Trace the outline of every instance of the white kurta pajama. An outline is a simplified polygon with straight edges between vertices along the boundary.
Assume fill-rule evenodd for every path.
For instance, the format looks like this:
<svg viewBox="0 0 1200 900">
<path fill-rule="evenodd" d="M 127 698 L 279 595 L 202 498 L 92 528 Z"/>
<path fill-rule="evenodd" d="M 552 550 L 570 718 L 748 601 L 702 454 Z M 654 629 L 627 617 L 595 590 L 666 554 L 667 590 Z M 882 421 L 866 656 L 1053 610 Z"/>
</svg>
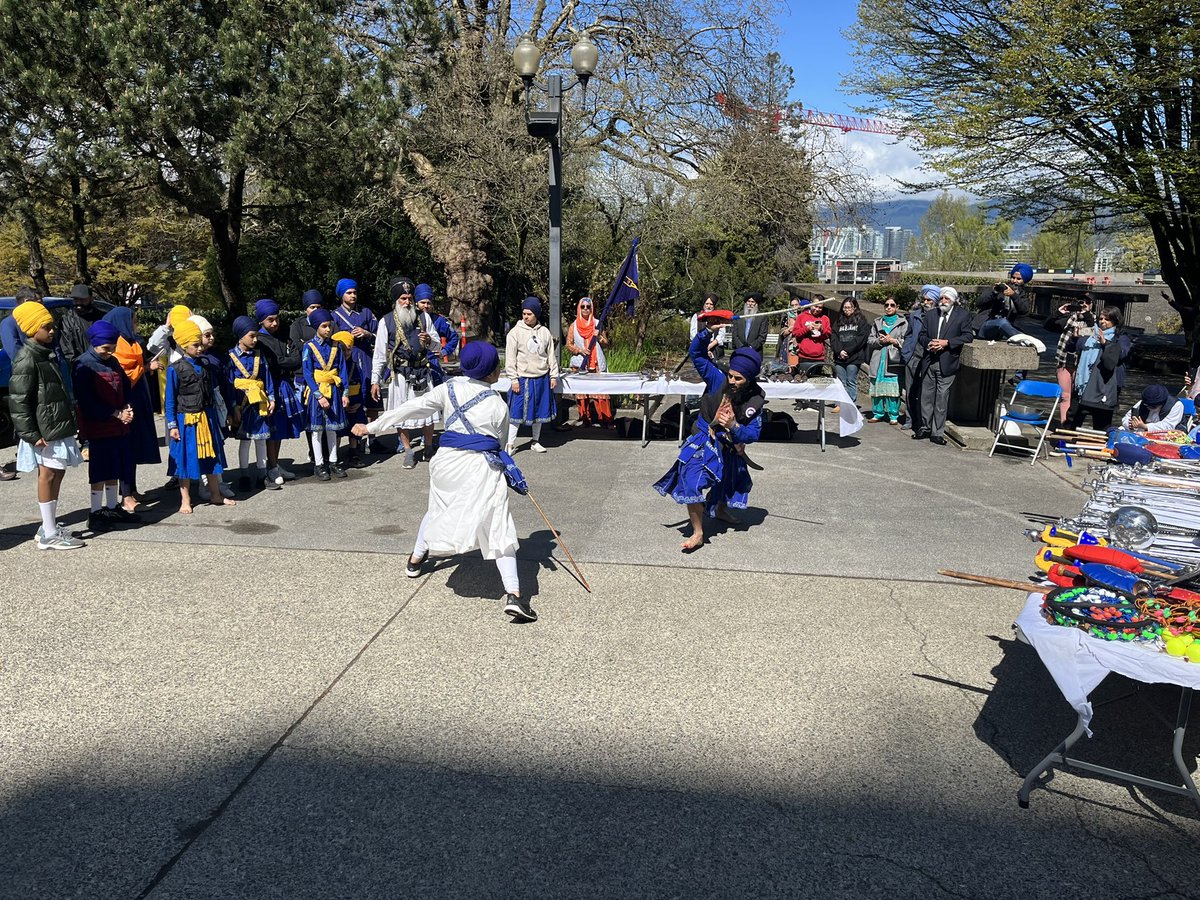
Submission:
<svg viewBox="0 0 1200 900">
<path fill-rule="evenodd" d="M 395 410 L 410 399 L 426 396 L 430 390 L 415 391 L 400 374 L 390 370 L 390 377 L 385 380 L 382 377 L 384 370 L 388 368 L 388 335 L 384 318 L 380 317 L 372 359 L 372 384 L 380 386 L 382 394 L 382 404 L 385 412 Z M 416 416 L 394 425 L 390 429 L 419 430 L 436 423 L 438 417 L 434 416 Z"/>
<path fill-rule="evenodd" d="M 451 556 L 479 549 L 485 559 L 513 558 L 518 547 L 516 528 L 508 507 L 508 487 L 502 470 L 494 469 L 482 453 L 442 446 L 429 462 L 430 484 L 428 510 L 423 526 L 423 536 L 432 556 Z M 366 427 L 372 435 L 406 426 L 401 423 L 411 419 L 439 415 L 447 422 L 454 410 L 449 397 L 446 383 L 383 413 Z M 503 397 L 496 395 L 480 402 L 464 414 L 477 433 L 503 441 L 507 433 L 508 409 Z M 455 377 L 447 382 L 453 384 L 458 403 L 463 407 L 482 392 L 492 388 L 486 382 L 465 377 Z M 469 435 L 460 415 L 446 427 L 448 431 Z"/>
</svg>

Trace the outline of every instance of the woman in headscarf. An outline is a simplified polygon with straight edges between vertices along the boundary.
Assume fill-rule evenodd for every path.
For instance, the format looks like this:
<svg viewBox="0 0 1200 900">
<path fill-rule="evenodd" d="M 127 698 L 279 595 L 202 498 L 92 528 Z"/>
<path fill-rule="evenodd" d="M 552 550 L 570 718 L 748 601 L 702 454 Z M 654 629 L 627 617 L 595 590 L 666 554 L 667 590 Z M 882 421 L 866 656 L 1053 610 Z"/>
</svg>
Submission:
<svg viewBox="0 0 1200 900">
<path fill-rule="evenodd" d="M 703 520 L 705 515 L 733 524 L 739 521 L 729 512 L 729 508 L 746 509 L 752 482 L 742 451 L 745 445 L 760 438 L 765 395 L 756 380 L 761 368 L 761 356 L 751 347 L 740 347 L 732 353 L 727 374 L 708 359 L 707 348 L 712 336 L 705 327 L 694 338 L 689 348 L 689 357 L 706 385 L 695 427 L 671 468 L 654 486 L 659 493 L 687 506 L 692 533 L 680 548 L 685 553 L 695 552 L 704 542 Z"/>
<path fill-rule="evenodd" d="M 1102 431 L 1110 426 L 1119 403 L 1119 393 L 1125 382 L 1126 368 L 1125 364 L 1131 351 L 1131 340 L 1122 330 L 1123 318 L 1120 310 L 1112 305 L 1101 310 L 1092 333 L 1077 339 L 1076 348 L 1078 359 L 1074 383 L 1076 400 L 1072 403 L 1071 428 L 1079 428 L 1087 415 L 1091 414 L 1093 427 Z"/>
<path fill-rule="evenodd" d="M 598 373 L 607 372 L 607 364 L 603 350 L 608 344 L 607 335 L 598 331 L 597 321 L 593 313 L 593 300 L 585 296 L 577 303 L 577 315 L 569 330 L 567 344 L 571 370 L 586 373 Z M 580 427 L 595 424 L 605 427 L 613 427 L 613 416 L 609 397 L 602 395 L 578 395 L 577 400 Z"/>
<path fill-rule="evenodd" d="M 867 346 L 872 352 L 869 364 L 872 410 L 865 417 L 867 421 L 887 421 L 894 424 L 898 421 L 900 401 L 900 373 L 903 369 L 901 349 L 908 329 L 908 320 L 899 314 L 898 305 L 894 297 L 888 296 L 884 303 L 884 314 L 874 320 Z"/>
<path fill-rule="evenodd" d="M 128 307 L 116 307 L 104 314 L 104 321 L 114 326 L 118 334 L 114 355 L 129 380 L 131 387 L 129 402 L 133 411 L 133 418 L 130 424 L 130 443 L 135 467 L 133 481 L 120 487 L 124 508 L 132 513 L 137 504 L 136 465 L 161 463 L 159 437 L 155 429 L 152 399 L 147 372 L 156 372 L 162 363 L 157 355 L 148 360 L 145 346 L 136 331 L 135 312 Z"/>
</svg>

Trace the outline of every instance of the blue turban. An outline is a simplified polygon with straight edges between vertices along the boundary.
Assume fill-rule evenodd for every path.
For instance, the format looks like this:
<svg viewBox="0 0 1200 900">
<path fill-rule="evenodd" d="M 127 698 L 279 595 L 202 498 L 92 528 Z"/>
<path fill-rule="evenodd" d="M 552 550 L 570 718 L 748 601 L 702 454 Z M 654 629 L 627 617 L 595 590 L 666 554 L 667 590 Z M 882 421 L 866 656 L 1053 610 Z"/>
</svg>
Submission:
<svg viewBox="0 0 1200 900">
<path fill-rule="evenodd" d="M 529 296 L 522 302 L 522 311 L 529 310 L 533 312 L 537 318 L 541 319 L 542 313 L 542 305 L 540 300 L 534 296 Z"/>
<path fill-rule="evenodd" d="M 136 343 L 137 339 L 133 323 L 133 313 L 130 308 L 122 306 L 116 306 L 103 315 L 103 320 L 113 325 L 117 330 L 118 334 L 131 344 Z"/>
<path fill-rule="evenodd" d="M 302 296 L 302 301 L 303 309 L 315 304 L 319 305 L 323 304 L 323 296 L 320 290 L 316 289 L 309 289 L 304 292 Z"/>
<path fill-rule="evenodd" d="M 270 316 L 278 315 L 280 308 L 277 302 L 272 299 L 265 298 L 257 301 L 254 308 L 254 313 L 255 319 L 259 322 Z"/>
<path fill-rule="evenodd" d="M 324 308 L 314 310 L 308 317 L 308 321 L 315 329 L 324 323 L 330 323 L 334 320 L 332 314 Z"/>
<path fill-rule="evenodd" d="M 234 321 L 232 327 L 232 332 L 234 339 L 239 341 L 246 333 L 258 331 L 258 324 L 253 317 L 247 316 L 239 316 Z"/>
<path fill-rule="evenodd" d="M 417 285 L 415 289 L 414 298 L 417 301 L 427 300 L 432 300 L 434 293 L 432 287 L 427 284 L 423 283 Z"/>
<path fill-rule="evenodd" d="M 1141 400 L 1144 407 L 1161 407 L 1167 402 L 1170 397 L 1170 393 L 1167 388 L 1159 384 L 1153 384 L 1146 387 L 1142 394 Z"/>
<path fill-rule="evenodd" d="M 938 285 L 926 284 L 920 290 L 920 295 L 922 299 L 930 299 L 936 302 L 940 300 L 941 293 L 941 289 Z"/>
<path fill-rule="evenodd" d="M 1018 272 L 1026 283 L 1032 280 L 1034 274 L 1033 269 L 1028 263 L 1018 263 L 1011 268 L 1009 275 L 1011 275 Z"/>
<path fill-rule="evenodd" d="M 357 283 L 354 279 L 343 278 L 337 282 L 335 290 L 335 297 L 339 302 L 346 291 L 353 289 L 357 289 Z"/>
<path fill-rule="evenodd" d="M 460 361 L 462 370 L 465 375 L 472 378 L 483 379 L 495 371 L 499 364 L 499 353 L 495 347 L 485 341 L 472 341 L 463 348 L 460 354 Z"/>
<path fill-rule="evenodd" d="M 93 324 L 86 332 L 91 347 L 97 347 L 103 345 L 115 345 L 120 335 L 116 326 L 109 322 L 102 319 Z"/>
<path fill-rule="evenodd" d="M 748 379 L 752 380 L 756 378 L 761 370 L 762 358 L 760 354 L 751 347 L 743 347 L 734 351 L 729 362 L 729 369 L 738 372 Z"/>
</svg>

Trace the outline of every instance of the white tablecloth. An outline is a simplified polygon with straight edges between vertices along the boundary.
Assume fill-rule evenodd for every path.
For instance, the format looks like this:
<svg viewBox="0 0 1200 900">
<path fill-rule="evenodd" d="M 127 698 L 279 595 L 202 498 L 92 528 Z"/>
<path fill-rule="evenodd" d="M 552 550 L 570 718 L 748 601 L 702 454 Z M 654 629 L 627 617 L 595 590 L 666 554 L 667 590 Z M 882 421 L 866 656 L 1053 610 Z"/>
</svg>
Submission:
<svg viewBox="0 0 1200 900">
<path fill-rule="evenodd" d="M 570 374 L 560 378 L 557 391 L 564 394 L 589 395 L 700 396 L 704 391 L 704 383 L 664 377 L 648 379 L 638 373 L 605 373 L 601 374 Z M 839 404 L 839 433 L 843 438 L 860 430 L 864 423 L 860 413 L 839 380 L 835 380 L 828 384 L 759 381 L 768 399 L 820 401 Z M 509 379 L 501 377 L 495 386 L 495 390 L 502 392 L 509 390 Z"/>
<path fill-rule="evenodd" d="M 1109 641 L 1091 636 L 1080 629 L 1051 625 L 1044 619 L 1040 610 L 1044 595 L 1031 593 L 1016 622 L 1041 659 L 1065 698 L 1081 717 L 1087 728 L 1094 712 L 1087 697 L 1111 671 L 1144 683 L 1167 683 L 1200 690 L 1200 664 L 1169 656 L 1160 650 L 1133 642 Z"/>
</svg>

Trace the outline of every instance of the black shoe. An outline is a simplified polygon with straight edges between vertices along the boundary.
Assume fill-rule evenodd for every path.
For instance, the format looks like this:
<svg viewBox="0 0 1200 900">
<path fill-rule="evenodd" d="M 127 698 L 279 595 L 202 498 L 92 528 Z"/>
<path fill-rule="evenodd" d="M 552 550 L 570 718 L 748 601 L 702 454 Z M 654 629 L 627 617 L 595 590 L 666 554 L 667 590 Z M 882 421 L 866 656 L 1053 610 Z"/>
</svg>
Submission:
<svg viewBox="0 0 1200 900">
<path fill-rule="evenodd" d="M 246 475 L 244 475 L 238 478 L 237 488 L 240 493 L 248 493 L 252 490 L 253 486 L 251 478 Z"/>
<path fill-rule="evenodd" d="M 929 439 L 932 443 L 941 446 L 945 446 L 947 443 L 947 439 L 943 437 L 939 436 L 931 436 Z"/>
<path fill-rule="evenodd" d="M 115 520 L 108 514 L 108 510 L 103 509 L 89 514 L 87 522 L 88 530 L 94 533 L 110 531 L 113 526 Z"/>
<path fill-rule="evenodd" d="M 930 431 L 921 430 L 916 432 L 912 436 L 912 440 L 921 440 L 930 438 Z"/>
<path fill-rule="evenodd" d="M 509 593 L 505 598 L 504 613 L 510 616 L 514 622 L 536 622 L 538 617 L 536 613 L 525 599 Z"/>
<path fill-rule="evenodd" d="M 323 464 L 315 467 L 315 474 L 318 480 L 325 482 L 331 481 L 330 470 L 328 465 Z"/>
<path fill-rule="evenodd" d="M 357 454 L 352 454 L 346 462 L 346 466 L 351 468 L 360 469 L 367 467 L 368 463 L 363 457 Z"/>
<path fill-rule="evenodd" d="M 419 577 L 422 573 L 423 566 L 429 555 L 429 551 L 427 550 L 419 558 L 415 564 L 412 560 L 411 553 L 406 563 L 406 568 L 405 573 L 407 577 L 414 578 Z"/>
<path fill-rule="evenodd" d="M 335 478 L 348 478 L 347 474 L 343 468 L 337 463 L 330 463 L 328 466 L 328 470 Z"/>
<path fill-rule="evenodd" d="M 136 524 L 142 522 L 142 516 L 134 512 L 129 511 L 120 506 L 106 510 L 107 515 L 114 524 Z"/>
</svg>

